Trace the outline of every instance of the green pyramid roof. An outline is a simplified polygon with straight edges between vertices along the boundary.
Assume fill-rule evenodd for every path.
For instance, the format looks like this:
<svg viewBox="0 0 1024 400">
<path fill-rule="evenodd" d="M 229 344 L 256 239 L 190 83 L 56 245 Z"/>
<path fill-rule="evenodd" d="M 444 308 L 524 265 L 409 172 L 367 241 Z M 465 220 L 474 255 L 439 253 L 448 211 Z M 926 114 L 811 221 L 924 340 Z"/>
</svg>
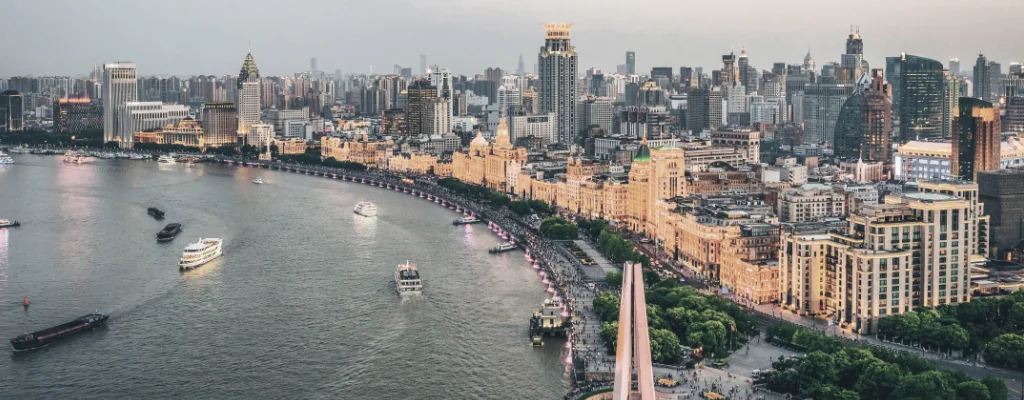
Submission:
<svg viewBox="0 0 1024 400">
<path fill-rule="evenodd" d="M 650 162 L 650 150 L 645 140 L 639 148 L 637 154 L 634 158 L 633 162 Z"/>
</svg>

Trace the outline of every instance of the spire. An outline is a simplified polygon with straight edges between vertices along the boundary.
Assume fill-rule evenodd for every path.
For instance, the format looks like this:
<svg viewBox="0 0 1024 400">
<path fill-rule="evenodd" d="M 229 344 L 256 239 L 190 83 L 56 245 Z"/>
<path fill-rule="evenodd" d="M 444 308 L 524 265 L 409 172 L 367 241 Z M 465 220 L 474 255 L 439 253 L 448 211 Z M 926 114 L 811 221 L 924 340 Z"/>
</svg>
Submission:
<svg viewBox="0 0 1024 400">
<path fill-rule="evenodd" d="M 242 83 L 249 82 L 258 82 L 260 78 L 259 72 L 250 50 L 247 54 L 242 64 L 238 78 L 239 87 Z"/>
<path fill-rule="evenodd" d="M 646 134 L 642 137 L 640 146 L 635 157 L 634 158 L 634 162 L 650 162 L 650 151 L 648 146 Z"/>
<path fill-rule="evenodd" d="M 741 49 L 740 57 L 747 57 L 746 50 L 745 51 L 745 46 L 742 46 Z"/>
</svg>

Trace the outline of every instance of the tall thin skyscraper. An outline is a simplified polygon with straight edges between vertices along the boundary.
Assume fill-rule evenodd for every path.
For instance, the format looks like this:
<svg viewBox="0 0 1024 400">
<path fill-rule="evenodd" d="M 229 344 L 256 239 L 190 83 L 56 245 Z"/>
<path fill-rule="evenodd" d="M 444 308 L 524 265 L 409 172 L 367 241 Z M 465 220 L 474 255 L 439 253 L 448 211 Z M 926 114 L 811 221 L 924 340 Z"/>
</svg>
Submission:
<svg viewBox="0 0 1024 400">
<path fill-rule="evenodd" d="M 990 101 L 990 72 L 987 59 L 983 54 L 979 54 L 973 70 L 973 97 L 987 101 Z"/>
<path fill-rule="evenodd" d="M 626 74 L 631 75 L 636 74 L 635 61 L 635 51 L 626 51 Z"/>
<path fill-rule="evenodd" d="M 117 141 L 122 148 L 132 148 L 133 137 L 121 137 L 117 134 L 122 131 L 118 111 L 124 103 L 138 101 L 136 64 L 129 62 L 118 62 L 103 65 L 104 78 L 102 85 L 102 96 L 104 119 L 104 142 Z"/>
<path fill-rule="evenodd" d="M 519 59 L 517 67 L 517 75 L 521 77 L 525 76 L 525 66 L 522 54 L 519 57 Z"/>
<path fill-rule="evenodd" d="M 427 59 L 426 55 L 420 55 L 420 68 L 419 72 L 425 76 L 427 75 Z"/>
<path fill-rule="evenodd" d="M 1000 144 L 1001 124 L 999 110 L 992 107 L 992 103 L 972 98 L 965 97 L 959 100 L 959 111 L 954 121 L 954 125 L 952 141 L 953 148 L 952 155 L 952 174 L 966 180 L 977 181 L 977 173 L 983 171 L 996 170 L 1000 168 Z"/>
<path fill-rule="evenodd" d="M 556 117 L 558 143 L 569 144 L 576 138 L 576 81 L 578 73 L 578 61 L 575 49 L 570 42 L 570 33 L 571 23 L 551 23 L 545 24 L 546 34 L 545 46 L 541 47 L 538 58 L 539 70 L 539 97 L 541 113 L 554 113 Z"/>
<path fill-rule="evenodd" d="M 912 140 L 939 139 L 943 137 L 943 120 L 942 115 L 945 84 L 944 69 L 941 63 L 935 60 L 917 56 L 903 54 L 899 57 L 887 57 L 889 79 L 893 86 L 893 103 L 899 119 L 899 143 L 905 143 Z"/>
<path fill-rule="evenodd" d="M 317 67 L 317 60 L 315 57 L 311 57 L 310 60 L 310 72 L 311 76 L 315 78 L 316 77 Z"/>
<path fill-rule="evenodd" d="M 236 103 L 238 118 L 238 133 L 243 136 L 248 134 L 252 125 L 260 123 L 261 100 L 260 91 L 261 87 L 260 82 L 260 74 L 250 51 L 245 58 L 241 67 L 237 80 L 238 95 Z"/>
<path fill-rule="evenodd" d="M 958 58 L 954 57 L 949 60 L 949 66 L 950 74 L 953 76 L 958 76 L 960 73 L 960 62 Z"/>
</svg>

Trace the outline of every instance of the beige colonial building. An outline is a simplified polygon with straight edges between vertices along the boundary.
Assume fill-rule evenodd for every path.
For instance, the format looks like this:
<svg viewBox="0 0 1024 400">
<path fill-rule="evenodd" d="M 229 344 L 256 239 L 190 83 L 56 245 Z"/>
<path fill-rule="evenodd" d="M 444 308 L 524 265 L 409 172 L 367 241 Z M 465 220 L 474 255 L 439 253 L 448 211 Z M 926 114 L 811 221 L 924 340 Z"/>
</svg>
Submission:
<svg viewBox="0 0 1024 400">
<path fill-rule="evenodd" d="M 812 221 L 829 217 L 842 217 L 847 213 L 846 200 L 846 194 L 839 190 L 834 190 L 831 186 L 819 184 L 805 184 L 798 188 L 787 189 L 780 192 L 778 199 L 778 214 L 781 222 L 799 222 Z"/>
<path fill-rule="evenodd" d="M 344 141 L 339 137 L 321 137 L 321 155 L 324 159 L 333 158 L 339 161 L 347 161 L 360 163 L 375 168 L 387 168 L 387 162 L 389 157 L 394 151 L 394 143 L 389 140 L 381 141 L 374 140 L 374 141 L 369 140 L 368 135 L 364 133 L 358 140 Z"/>
</svg>

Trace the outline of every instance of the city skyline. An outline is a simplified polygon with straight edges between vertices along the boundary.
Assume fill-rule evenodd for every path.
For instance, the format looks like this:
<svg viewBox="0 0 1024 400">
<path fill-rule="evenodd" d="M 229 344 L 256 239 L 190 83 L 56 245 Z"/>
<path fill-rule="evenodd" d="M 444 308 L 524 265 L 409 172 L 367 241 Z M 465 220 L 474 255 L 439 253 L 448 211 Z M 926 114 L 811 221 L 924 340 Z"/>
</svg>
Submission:
<svg viewBox="0 0 1024 400">
<path fill-rule="evenodd" d="M 717 15 L 711 5 L 684 5 L 655 0 L 647 7 L 631 9 L 609 1 L 567 1 L 522 9 L 495 19 L 498 6 L 449 0 L 460 14 L 452 16 L 450 7 L 430 7 L 404 0 L 339 5 L 317 0 L 286 8 L 248 7 L 244 26 L 225 17 L 240 6 L 231 1 L 203 5 L 204 13 L 194 15 L 193 26 L 183 30 L 175 18 L 163 18 L 200 3 L 150 4 L 102 8 L 60 0 L 51 0 L 48 5 L 66 10 L 47 19 L 54 26 L 81 26 L 83 20 L 92 34 L 62 35 L 67 29 L 39 30 L 32 19 L 15 18 L 1 28 L 7 37 L 22 37 L 17 41 L 5 41 L 0 48 L 8 56 L 0 61 L 0 77 L 27 75 L 83 75 L 95 64 L 126 60 L 138 64 L 140 76 L 161 75 L 232 74 L 249 43 L 267 76 L 286 75 L 309 68 L 310 57 L 318 58 L 318 69 L 331 72 L 337 69 L 347 73 L 389 72 L 394 64 L 417 67 L 419 54 L 427 55 L 430 65 L 448 66 L 455 74 L 474 75 L 495 64 L 513 72 L 520 54 L 534 54 L 545 22 L 573 22 L 573 41 L 580 55 L 580 66 L 612 71 L 625 61 L 625 51 L 636 51 L 637 74 L 658 66 L 717 67 L 721 55 L 745 47 L 750 55 L 750 64 L 764 71 L 774 62 L 798 63 L 809 49 L 818 62 L 839 61 L 850 25 L 859 26 L 865 42 L 865 58 L 874 67 L 882 66 L 886 57 L 898 56 L 902 52 L 933 58 L 947 65 L 951 56 L 970 61 L 980 52 L 1006 66 L 1024 56 L 1013 53 L 1013 37 L 1003 27 L 1012 25 L 1012 1 L 1001 1 L 979 8 L 960 3 L 907 1 L 895 6 L 875 0 L 878 6 L 826 11 L 815 3 L 801 0 L 768 11 L 758 3 L 734 8 L 725 26 L 716 18 L 675 21 L 674 13 Z M 347 32 L 369 32 L 387 21 L 397 27 L 350 40 L 330 29 L 336 24 Z M 623 19 L 651 17 L 666 21 L 647 25 L 643 34 L 622 24 Z M 792 24 L 765 24 L 764 12 L 785 11 Z M 38 4 L 11 4 L 8 15 L 29 15 Z M 323 37 L 323 41 L 284 37 L 288 31 Z M 965 27 L 960 21 L 989 21 Z M 310 32 L 308 26 L 323 26 L 323 32 Z M 933 18 L 919 8 L 926 5 L 932 9 Z M 446 29 L 454 22 L 463 25 L 464 29 Z M 839 14 L 832 18 L 821 18 L 828 12 Z M 648 15 L 652 7 L 665 11 Z M 120 36 L 126 29 L 138 34 Z"/>
</svg>

